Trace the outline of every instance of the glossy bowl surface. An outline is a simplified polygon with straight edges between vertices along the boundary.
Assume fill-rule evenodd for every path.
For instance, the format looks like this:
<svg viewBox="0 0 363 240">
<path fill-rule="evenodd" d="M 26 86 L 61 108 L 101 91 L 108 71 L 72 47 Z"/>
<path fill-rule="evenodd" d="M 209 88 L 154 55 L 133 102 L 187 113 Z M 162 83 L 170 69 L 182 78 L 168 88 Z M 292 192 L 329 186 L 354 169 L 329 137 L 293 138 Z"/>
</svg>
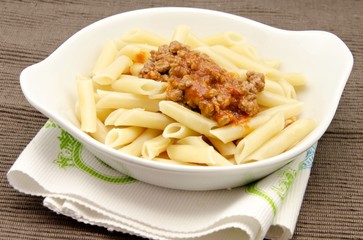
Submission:
<svg viewBox="0 0 363 240">
<path fill-rule="evenodd" d="M 154 8 L 137 10 L 118 14 L 98 21 L 84 28 L 72 36 L 44 60 L 23 70 L 20 76 L 20 81 L 23 93 L 29 102 L 42 113 L 53 120 L 77 139 L 90 151 L 112 167 L 139 180 L 152 184 L 169 188 L 189 190 L 211 190 L 236 187 L 264 177 L 286 164 L 314 144 L 324 133 L 334 117 L 340 98 L 353 66 L 353 56 L 345 44 L 336 35 L 322 31 L 290 31 L 279 29 L 245 18 L 221 12 L 202 9 L 174 7 L 170 8 Z M 112 149 L 96 141 L 80 130 L 74 112 L 76 97 L 76 86 L 75 77 L 77 73 L 89 73 L 102 47 L 106 40 L 119 38 L 125 32 L 133 28 L 139 28 L 170 38 L 176 26 L 181 24 L 190 25 L 192 31 L 196 36 L 201 37 L 211 34 L 228 31 L 238 32 L 245 36 L 246 41 L 256 49 L 258 54 L 269 59 L 279 59 L 282 63 L 281 71 L 292 72 L 303 72 L 308 80 L 308 86 L 298 93 L 298 98 L 303 101 L 305 105 L 301 117 L 314 118 L 318 124 L 317 128 L 306 138 L 295 147 L 282 154 L 263 161 L 243 165 L 224 167 L 201 167 L 179 166 L 152 161 L 127 155 Z"/>
</svg>

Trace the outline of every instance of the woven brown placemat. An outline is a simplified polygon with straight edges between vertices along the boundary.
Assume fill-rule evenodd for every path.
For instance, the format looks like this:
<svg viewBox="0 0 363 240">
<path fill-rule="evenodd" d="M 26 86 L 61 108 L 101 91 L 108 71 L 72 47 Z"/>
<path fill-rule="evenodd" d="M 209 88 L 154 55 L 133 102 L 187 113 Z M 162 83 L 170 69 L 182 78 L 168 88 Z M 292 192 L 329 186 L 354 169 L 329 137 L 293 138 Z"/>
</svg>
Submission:
<svg viewBox="0 0 363 240">
<path fill-rule="evenodd" d="M 22 94 L 19 84 L 19 75 L 22 69 L 45 58 L 70 36 L 87 25 L 102 18 L 118 13 L 141 8 L 165 6 L 182 6 L 214 9 L 239 15 L 277 27 L 292 30 L 324 30 L 337 34 L 348 46 L 354 55 L 355 65 L 342 97 L 338 110 L 331 125 L 319 143 L 310 179 L 293 239 L 363 239 L 363 119 L 361 111 L 363 104 L 363 1 L 345 0 L 311 1 L 272 1 L 268 0 L 252 1 L 221 0 L 217 1 L 89 1 L 85 0 L 79 1 L 72 0 L 62 1 L 2 1 L 0 3 L 0 85 L 0 180 L 0 239 L 142 239 L 137 237 L 109 231 L 103 228 L 87 225 L 54 213 L 42 206 L 42 198 L 22 194 L 11 188 L 6 179 L 6 173 L 24 148 L 46 121 L 45 117 L 29 105 Z"/>
</svg>

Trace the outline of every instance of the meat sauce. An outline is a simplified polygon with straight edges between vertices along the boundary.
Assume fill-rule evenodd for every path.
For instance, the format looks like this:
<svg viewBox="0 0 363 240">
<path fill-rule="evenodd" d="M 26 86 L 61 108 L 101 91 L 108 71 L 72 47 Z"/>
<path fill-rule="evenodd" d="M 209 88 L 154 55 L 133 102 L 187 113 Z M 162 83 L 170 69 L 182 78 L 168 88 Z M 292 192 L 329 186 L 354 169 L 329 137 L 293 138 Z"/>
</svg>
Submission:
<svg viewBox="0 0 363 240">
<path fill-rule="evenodd" d="M 151 79 L 169 83 L 166 92 L 167 99 L 177 102 L 207 117 L 215 120 L 220 127 L 231 123 L 238 124 L 245 122 L 252 116 L 259 112 L 259 107 L 257 103 L 257 93 L 263 91 L 265 83 L 263 74 L 250 71 L 246 73 L 246 80 L 235 73 L 229 72 L 219 66 L 208 56 L 197 51 L 191 50 L 187 46 L 175 41 L 167 45 L 160 46 L 157 51 L 153 51 L 140 72 L 139 77 Z"/>
</svg>

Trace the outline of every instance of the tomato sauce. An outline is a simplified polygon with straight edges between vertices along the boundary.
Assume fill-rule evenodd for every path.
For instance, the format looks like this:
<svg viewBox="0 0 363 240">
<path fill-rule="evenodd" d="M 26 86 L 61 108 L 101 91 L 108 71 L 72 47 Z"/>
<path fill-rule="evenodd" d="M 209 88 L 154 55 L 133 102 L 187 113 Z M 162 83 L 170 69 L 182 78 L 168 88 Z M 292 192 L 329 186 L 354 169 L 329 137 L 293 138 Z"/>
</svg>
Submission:
<svg viewBox="0 0 363 240">
<path fill-rule="evenodd" d="M 139 77 L 151 79 L 168 83 L 167 92 L 167 99 L 177 102 L 207 117 L 215 120 L 220 127 L 229 124 L 239 124 L 245 122 L 252 116 L 259 112 L 259 107 L 257 103 L 257 93 L 264 89 L 265 82 L 263 74 L 251 71 L 246 72 L 246 77 L 241 77 L 236 73 L 230 72 L 219 66 L 207 55 L 194 50 L 190 50 L 188 46 L 182 44 L 176 41 L 174 41 L 167 45 L 160 46 L 157 51 L 152 51 L 151 55 L 140 72 Z"/>
</svg>

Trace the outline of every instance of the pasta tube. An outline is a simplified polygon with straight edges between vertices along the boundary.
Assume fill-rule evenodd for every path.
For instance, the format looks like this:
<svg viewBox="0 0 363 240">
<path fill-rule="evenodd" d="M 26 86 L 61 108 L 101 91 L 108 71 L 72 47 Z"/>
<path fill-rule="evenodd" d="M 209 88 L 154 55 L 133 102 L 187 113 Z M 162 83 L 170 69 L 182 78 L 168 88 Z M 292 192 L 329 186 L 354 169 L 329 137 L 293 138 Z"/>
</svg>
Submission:
<svg viewBox="0 0 363 240">
<path fill-rule="evenodd" d="M 105 144 L 113 148 L 118 148 L 124 145 L 128 144 L 134 140 L 141 134 L 144 129 L 145 128 L 131 126 L 133 127 L 115 128 L 114 128 L 108 132 L 105 138 Z"/>
<path fill-rule="evenodd" d="M 283 78 L 287 80 L 289 83 L 295 87 L 299 86 L 303 86 L 306 85 L 306 79 L 304 75 L 300 73 L 285 73 L 284 75 L 283 73 Z"/>
<path fill-rule="evenodd" d="M 134 63 L 134 64 L 130 66 L 130 72 L 132 76 L 138 76 L 141 70 L 144 66 L 144 64 L 140 63 Z"/>
<path fill-rule="evenodd" d="M 301 102 L 296 101 L 296 102 L 289 103 L 281 105 L 267 109 L 263 111 L 262 111 L 255 116 L 255 118 L 259 118 L 263 116 L 271 116 L 276 114 L 279 112 L 283 112 L 284 114 L 285 120 L 292 117 L 297 116 L 301 113 L 304 104 Z"/>
<path fill-rule="evenodd" d="M 258 104 L 259 104 L 266 107 L 273 107 L 284 104 L 296 102 L 296 100 L 285 96 L 281 96 L 281 95 L 265 91 L 263 91 L 257 94 L 257 100 Z"/>
<path fill-rule="evenodd" d="M 110 40 L 108 41 L 107 41 L 102 50 L 91 72 L 92 76 L 93 75 L 101 70 L 102 70 L 111 64 L 114 60 L 117 54 L 117 47 L 114 41 Z"/>
<path fill-rule="evenodd" d="M 160 111 L 163 113 L 172 118 L 191 129 L 197 132 L 201 133 L 205 135 L 210 135 L 209 131 L 218 124 L 214 121 L 188 109 L 175 102 L 169 101 L 162 101 L 159 103 Z"/>
<path fill-rule="evenodd" d="M 203 147 L 209 147 L 210 145 L 203 140 L 201 136 L 189 136 L 187 137 L 186 137 L 177 141 L 176 144 L 181 145 L 189 145 Z M 211 153 L 214 157 L 214 161 L 215 161 L 214 165 L 217 166 L 228 166 L 233 165 L 233 164 L 213 148 L 213 152 L 212 150 Z"/>
<path fill-rule="evenodd" d="M 200 134 L 195 131 L 194 131 L 180 123 L 176 122 L 175 122 L 168 124 L 165 128 L 162 134 L 165 138 L 174 138 L 179 139 L 184 138 L 188 136 L 193 136 L 198 135 Z"/>
<path fill-rule="evenodd" d="M 172 160 L 174 160 L 182 162 L 188 162 L 197 163 L 201 164 L 214 165 L 217 163 L 214 156 L 213 151 L 214 150 L 212 146 L 204 146 L 204 147 L 192 145 L 171 145 L 166 148 L 168 154 Z"/>
<path fill-rule="evenodd" d="M 264 90 L 269 92 L 284 96 L 285 96 L 285 94 L 284 90 L 280 84 L 278 82 L 266 79 L 265 81 L 265 85 Z"/>
<path fill-rule="evenodd" d="M 158 135 L 160 136 L 155 137 L 144 142 L 144 143 L 142 147 L 142 157 L 148 159 L 152 159 L 159 155 L 161 153 L 167 150 L 168 146 L 172 143 L 172 140 L 168 138 L 164 138 L 162 135 Z"/>
<path fill-rule="evenodd" d="M 215 51 L 211 47 L 207 46 L 203 46 L 196 49 L 197 50 L 208 55 L 210 58 L 220 66 L 221 66 L 233 72 L 239 72 L 239 70 L 237 66 L 228 59 L 225 58 Z"/>
<path fill-rule="evenodd" d="M 96 105 L 97 108 L 112 108 L 110 109 L 126 108 L 130 109 L 133 108 L 143 108 L 148 111 L 158 112 L 159 108 L 159 104 L 160 100 L 153 99 L 147 98 L 147 97 L 129 93 L 115 92 L 103 92 L 99 100 Z"/>
<path fill-rule="evenodd" d="M 133 141 L 131 143 L 120 148 L 118 150 L 124 153 L 129 154 L 134 156 L 138 156 L 138 157 L 142 155 L 142 150 L 144 143 L 145 142 L 160 135 L 161 133 L 161 131 L 156 129 L 150 129 L 147 129 Z"/>
<path fill-rule="evenodd" d="M 105 121 L 106 125 L 123 126 L 134 126 L 164 130 L 166 126 L 174 122 L 174 120 L 163 114 L 155 112 L 150 112 L 142 109 L 136 108 L 132 109 L 122 110 L 116 114 L 110 116 L 110 118 Z"/>
<path fill-rule="evenodd" d="M 281 76 L 281 73 L 277 70 L 271 67 L 261 64 L 235 52 L 223 46 L 217 45 L 216 45 L 211 48 L 215 51 L 226 59 L 227 59 L 239 68 L 260 72 L 275 78 Z"/>
<path fill-rule="evenodd" d="M 296 93 L 295 89 L 288 81 L 284 79 L 281 79 L 277 82 L 280 84 L 284 91 L 286 97 L 294 99 L 296 99 Z"/>
<path fill-rule="evenodd" d="M 164 93 L 166 89 L 166 83 L 158 81 L 147 79 L 145 79 L 133 76 L 127 75 L 122 75 L 119 79 L 112 83 L 112 88 L 117 91 L 130 93 L 148 96 L 152 95 L 156 95 Z"/>
<path fill-rule="evenodd" d="M 220 140 L 224 143 L 227 143 L 244 137 L 250 133 L 255 129 L 263 124 L 268 121 L 271 117 L 268 115 L 263 115 L 259 116 L 256 116 L 251 119 L 244 125 L 229 125 L 217 128 L 210 130 L 210 135 Z"/>
<path fill-rule="evenodd" d="M 203 42 L 211 46 L 212 45 L 223 45 L 229 47 L 233 45 L 239 45 L 244 43 L 244 39 L 243 36 L 235 32 L 223 32 L 225 33 L 221 33 L 213 35 L 208 36 L 204 38 L 203 37 Z"/>
<path fill-rule="evenodd" d="M 277 135 L 271 139 L 250 155 L 250 156 L 246 157 L 246 161 L 258 161 L 272 157 L 282 153 L 300 141 L 304 138 L 314 129 L 316 125 L 315 121 L 308 119 L 301 119 L 296 121 L 288 126 Z"/>
<path fill-rule="evenodd" d="M 104 125 L 103 122 L 98 119 L 97 118 L 96 127 L 96 131 L 88 134 L 101 143 L 105 143 L 105 141 L 107 134 L 110 130 L 110 128 Z"/>
<path fill-rule="evenodd" d="M 244 138 L 239 142 L 236 148 L 235 155 L 235 159 L 238 165 L 243 162 L 246 161 L 246 157 L 261 146 L 261 145 L 283 129 L 285 124 L 284 117 L 283 113 L 278 113 L 270 119 L 267 123 L 256 129 Z"/>
<path fill-rule="evenodd" d="M 190 32 L 188 36 L 186 42 L 187 40 L 186 44 L 188 45 L 193 49 L 203 46 L 207 46 L 207 44 L 197 37 L 192 33 Z"/>
<path fill-rule="evenodd" d="M 185 44 L 189 36 L 190 28 L 190 26 L 186 25 L 178 25 L 175 30 L 171 40 L 173 41 L 177 41 Z"/>
<path fill-rule="evenodd" d="M 166 43 L 170 42 L 166 39 L 156 34 L 151 33 L 140 29 L 134 29 L 129 31 L 123 35 L 122 40 L 126 42 L 139 43 L 150 44 L 148 45 L 159 46 L 164 44 L 168 44 Z"/>
<path fill-rule="evenodd" d="M 77 79 L 77 83 L 78 101 L 80 114 L 81 125 L 81 129 L 86 132 L 96 132 L 97 124 L 97 117 L 95 101 L 94 96 L 93 83 L 91 79 L 78 76 Z"/>
<path fill-rule="evenodd" d="M 100 71 L 93 76 L 93 80 L 97 83 L 101 85 L 106 85 L 110 84 L 116 80 L 121 74 L 127 72 L 133 63 L 129 57 L 125 56 L 120 56 L 104 69 Z"/>
<path fill-rule="evenodd" d="M 232 142 L 224 143 L 220 140 L 216 138 L 209 137 L 208 139 L 212 144 L 218 151 L 221 155 L 226 156 L 230 156 L 234 155 L 236 149 L 236 145 Z"/>
</svg>

